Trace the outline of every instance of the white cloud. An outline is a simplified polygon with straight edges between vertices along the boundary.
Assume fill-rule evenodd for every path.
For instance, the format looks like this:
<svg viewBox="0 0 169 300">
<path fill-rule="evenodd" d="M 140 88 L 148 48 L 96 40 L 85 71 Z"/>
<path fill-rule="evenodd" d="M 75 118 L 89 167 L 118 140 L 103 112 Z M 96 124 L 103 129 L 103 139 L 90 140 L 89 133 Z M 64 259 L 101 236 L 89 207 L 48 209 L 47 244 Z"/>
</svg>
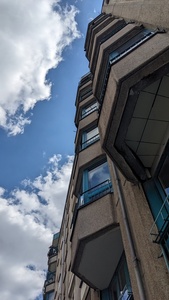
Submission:
<svg viewBox="0 0 169 300">
<path fill-rule="evenodd" d="M 63 8 L 58 0 L 26 0 L 22 1 L 14 0 L 0 0 L 0 38 L 1 42 L 0 53 L 0 63 L 1 67 L 0 78 L 1 85 L 0 94 L 0 126 L 7 130 L 9 134 L 14 135 L 19 133 L 23 133 L 25 125 L 30 123 L 28 112 L 34 107 L 37 102 L 50 98 L 51 84 L 46 81 L 46 76 L 50 68 L 55 68 L 62 59 L 62 52 L 65 47 L 71 44 L 72 41 L 79 36 L 75 19 L 77 12 L 76 8 L 73 6 Z"/>
<path fill-rule="evenodd" d="M 26 180 L 23 181 L 23 189 L 18 188 L 14 190 L 7 197 L 7 192 L 0 186 L 0 242 L 1 246 L 0 257 L 0 299 L 7 300 L 33 300 L 41 293 L 43 286 L 45 274 L 44 270 L 47 265 L 47 252 L 52 240 L 52 234 L 58 231 L 62 216 L 72 165 L 73 157 L 68 157 L 65 163 L 61 165 L 61 155 L 55 155 L 49 159 L 49 163 L 45 175 L 37 177 L 34 181 Z"/>
</svg>

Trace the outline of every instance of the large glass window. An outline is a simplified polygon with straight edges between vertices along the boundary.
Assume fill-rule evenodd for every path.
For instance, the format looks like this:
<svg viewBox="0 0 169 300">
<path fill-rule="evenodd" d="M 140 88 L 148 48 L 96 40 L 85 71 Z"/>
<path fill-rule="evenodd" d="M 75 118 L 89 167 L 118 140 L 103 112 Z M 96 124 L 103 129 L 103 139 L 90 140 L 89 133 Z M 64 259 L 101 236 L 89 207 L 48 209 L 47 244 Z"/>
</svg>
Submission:
<svg viewBox="0 0 169 300">
<path fill-rule="evenodd" d="M 144 29 L 141 31 L 133 37 L 127 41 L 127 42 L 123 44 L 118 48 L 111 53 L 109 57 L 109 60 L 111 64 L 116 62 L 116 61 L 122 57 L 127 53 L 131 51 L 144 41 L 150 37 L 155 33 L 147 29 Z"/>
<path fill-rule="evenodd" d="M 99 198 L 103 196 L 108 193 L 112 192 L 112 185 L 110 180 L 110 176 L 107 162 L 104 162 L 104 163 L 94 166 L 84 171 L 83 176 L 82 189 L 82 193 L 80 199 L 81 203 L 79 204 L 84 204 L 90 202 Z"/>
<path fill-rule="evenodd" d="M 81 117 L 84 118 L 85 117 L 94 111 L 98 109 L 98 104 L 96 101 L 90 104 L 91 105 L 85 106 L 83 109 L 82 107 L 82 112 Z"/>
<path fill-rule="evenodd" d="M 82 149 L 84 149 L 99 139 L 99 134 L 98 127 L 96 127 L 92 129 L 83 133 L 82 138 L 81 150 Z"/>
</svg>

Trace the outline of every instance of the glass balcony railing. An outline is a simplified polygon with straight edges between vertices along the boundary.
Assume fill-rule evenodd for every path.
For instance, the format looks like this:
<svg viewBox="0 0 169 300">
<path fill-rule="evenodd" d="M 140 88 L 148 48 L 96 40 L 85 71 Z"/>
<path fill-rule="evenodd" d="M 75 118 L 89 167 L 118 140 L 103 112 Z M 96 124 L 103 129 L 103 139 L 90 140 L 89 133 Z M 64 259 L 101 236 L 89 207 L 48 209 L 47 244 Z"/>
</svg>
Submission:
<svg viewBox="0 0 169 300">
<path fill-rule="evenodd" d="M 101 93 L 99 98 L 100 102 L 103 102 L 104 97 L 108 80 L 110 71 L 112 65 L 134 50 L 149 39 L 155 35 L 158 31 L 151 31 L 147 29 L 143 28 L 142 29 L 138 34 L 131 38 L 125 43 L 121 45 L 121 46 L 110 53 L 109 58 L 105 71 L 104 78 L 102 81 L 102 88 Z"/>
<path fill-rule="evenodd" d="M 168 195 L 162 205 L 152 226 L 150 232 L 151 237 L 153 238 L 153 242 L 158 243 L 163 243 L 163 240 L 166 240 L 166 235 L 168 238 L 169 234 L 169 195 Z M 168 240 L 169 242 L 169 239 Z"/>
<path fill-rule="evenodd" d="M 85 204 L 89 203 L 98 199 L 101 197 L 102 197 L 109 193 L 113 192 L 112 184 L 110 180 L 109 179 L 97 185 L 86 191 L 80 195 L 78 203 L 78 207 L 79 207 Z"/>
</svg>

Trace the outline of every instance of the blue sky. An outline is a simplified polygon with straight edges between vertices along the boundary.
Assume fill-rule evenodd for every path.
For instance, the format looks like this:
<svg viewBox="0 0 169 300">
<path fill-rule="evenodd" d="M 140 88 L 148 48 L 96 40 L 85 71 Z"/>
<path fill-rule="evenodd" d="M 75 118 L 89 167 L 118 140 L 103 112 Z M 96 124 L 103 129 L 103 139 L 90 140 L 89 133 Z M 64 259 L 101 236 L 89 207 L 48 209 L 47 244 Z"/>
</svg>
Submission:
<svg viewBox="0 0 169 300">
<path fill-rule="evenodd" d="M 88 63 L 85 57 L 84 44 L 87 24 L 101 12 L 102 0 L 67 0 L 62 1 L 46 0 L 26 0 L 22 1 L 12 0 L 0 0 L 0 36 L 1 42 L 0 59 L 1 69 L 0 80 L 1 84 L 0 95 L 0 139 L 1 143 L 0 152 L 0 238 L 1 245 L 0 258 L 0 297 L 4 300 L 33 300 L 37 298 L 41 291 L 43 284 L 47 259 L 46 254 L 52 238 L 52 233 L 59 230 L 72 165 L 74 149 L 74 138 L 76 129 L 74 125 L 75 101 L 77 86 L 81 76 L 88 72 Z"/>
</svg>

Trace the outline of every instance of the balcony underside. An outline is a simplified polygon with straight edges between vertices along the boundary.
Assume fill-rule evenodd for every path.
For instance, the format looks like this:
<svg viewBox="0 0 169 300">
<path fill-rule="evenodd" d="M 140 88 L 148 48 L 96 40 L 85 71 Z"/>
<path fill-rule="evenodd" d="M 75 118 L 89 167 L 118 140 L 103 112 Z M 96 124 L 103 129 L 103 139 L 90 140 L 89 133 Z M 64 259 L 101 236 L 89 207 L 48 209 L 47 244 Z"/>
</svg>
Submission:
<svg viewBox="0 0 169 300">
<path fill-rule="evenodd" d="M 76 221 L 74 226 L 74 230 L 72 240 L 72 272 L 80 278 L 90 286 L 97 289 L 102 290 L 108 287 L 123 250 L 122 241 L 119 227 L 116 221 L 112 201 L 113 196 L 109 194 L 89 204 L 84 206 L 79 209 Z"/>
</svg>

